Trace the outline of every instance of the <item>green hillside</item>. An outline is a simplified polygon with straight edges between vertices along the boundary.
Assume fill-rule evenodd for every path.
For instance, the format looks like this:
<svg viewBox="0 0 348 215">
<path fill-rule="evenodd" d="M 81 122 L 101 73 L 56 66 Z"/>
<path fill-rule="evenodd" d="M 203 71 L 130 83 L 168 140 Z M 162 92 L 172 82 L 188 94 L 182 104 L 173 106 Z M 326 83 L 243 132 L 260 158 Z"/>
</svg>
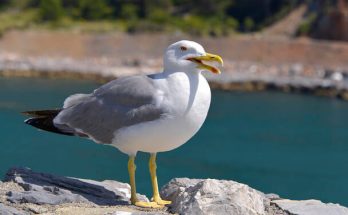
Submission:
<svg viewBox="0 0 348 215">
<path fill-rule="evenodd" d="M 216 36 L 227 35 L 234 32 L 247 32 L 259 30 L 281 18 L 303 1 L 285 0 L 97 0 L 9 0 L 1 0 L 0 5 L 1 10 L 0 17 L 0 30 L 2 31 L 13 28 L 45 27 L 50 28 L 77 28 L 88 31 L 99 31 L 120 30 L 130 32 L 180 31 L 196 35 L 209 35 Z"/>
<path fill-rule="evenodd" d="M 347 6 L 348 0 L 0 0 L 0 33 L 9 29 L 18 28 L 76 29 L 82 31 L 123 31 L 131 33 L 146 32 L 183 32 L 195 35 L 225 36 L 235 32 L 244 33 L 259 31 L 280 20 L 301 4 L 306 4 L 308 9 L 301 23 L 298 27 L 298 35 L 310 36 L 318 38 L 348 40 Z"/>
</svg>

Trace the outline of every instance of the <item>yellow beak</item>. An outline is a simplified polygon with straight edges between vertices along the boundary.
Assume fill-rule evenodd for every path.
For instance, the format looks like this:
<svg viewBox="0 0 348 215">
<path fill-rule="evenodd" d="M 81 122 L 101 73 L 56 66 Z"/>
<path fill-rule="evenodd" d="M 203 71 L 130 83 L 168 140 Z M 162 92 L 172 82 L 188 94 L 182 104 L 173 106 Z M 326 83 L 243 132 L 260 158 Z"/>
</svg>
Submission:
<svg viewBox="0 0 348 215">
<path fill-rule="evenodd" d="M 205 53 L 207 54 L 203 56 L 191 57 L 186 60 L 188 60 L 192 61 L 198 64 L 197 68 L 199 68 L 207 70 L 213 72 L 211 73 L 219 74 L 221 73 L 220 69 L 216 67 L 206 64 L 205 65 L 203 61 L 208 62 L 215 62 L 219 63 L 220 66 L 223 66 L 223 61 L 221 57 L 220 56 L 208 53 Z"/>
</svg>

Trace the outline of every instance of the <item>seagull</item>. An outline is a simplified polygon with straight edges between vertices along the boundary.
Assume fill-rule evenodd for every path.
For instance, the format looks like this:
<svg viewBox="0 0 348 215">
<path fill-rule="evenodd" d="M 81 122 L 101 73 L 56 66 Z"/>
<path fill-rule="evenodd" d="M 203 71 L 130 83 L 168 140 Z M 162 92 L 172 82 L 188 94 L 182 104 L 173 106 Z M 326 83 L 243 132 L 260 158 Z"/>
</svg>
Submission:
<svg viewBox="0 0 348 215">
<path fill-rule="evenodd" d="M 206 78 L 202 75 L 202 71 L 209 71 L 215 74 L 221 74 L 219 67 L 223 67 L 223 61 L 220 56 L 207 53 L 201 45 L 193 41 L 181 40 L 170 45 L 165 51 L 163 59 L 164 67 L 163 72 L 149 75 L 138 75 L 119 78 L 103 85 L 89 94 L 75 94 L 66 98 L 62 108 L 51 110 L 27 111 L 23 113 L 31 117 L 24 122 L 39 129 L 61 134 L 88 138 L 99 144 L 107 144 L 115 147 L 129 156 L 128 168 L 131 190 L 131 204 L 142 207 L 157 208 L 163 207 L 172 202 L 161 199 L 159 192 L 156 171 L 156 153 L 172 150 L 187 142 L 201 127 L 207 116 L 211 100 L 211 91 Z M 150 203 L 139 201 L 136 195 L 135 170 L 135 158 L 138 151 L 150 153 L 149 168 L 153 191 L 153 197 Z"/>
</svg>

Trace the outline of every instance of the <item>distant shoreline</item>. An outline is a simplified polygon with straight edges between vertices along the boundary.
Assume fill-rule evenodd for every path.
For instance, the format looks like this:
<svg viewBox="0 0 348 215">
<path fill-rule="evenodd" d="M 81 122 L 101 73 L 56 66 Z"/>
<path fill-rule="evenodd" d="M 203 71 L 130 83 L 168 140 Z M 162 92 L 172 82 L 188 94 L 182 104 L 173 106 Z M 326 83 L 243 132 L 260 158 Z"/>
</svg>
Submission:
<svg viewBox="0 0 348 215">
<path fill-rule="evenodd" d="M 292 92 L 297 93 L 339 98 L 339 99 L 348 100 L 348 85 L 335 80 L 319 78 L 311 78 L 298 76 L 290 77 L 278 77 L 276 78 L 263 75 L 264 76 L 247 76 L 236 73 L 236 74 L 229 72 L 219 77 L 215 77 L 209 74 L 206 75 L 212 89 L 228 91 L 265 91 L 269 90 L 274 91 L 279 91 L 288 93 Z M 86 72 L 62 70 L 39 70 L 35 69 L 21 70 L 20 69 L 14 70 L 5 70 L 0 67 L 0 77 L 20 77 L 43 78 L 59 79 L 60 78 L 66 79 L 91 80 L 100 83 L 104 83 L 124 75 L 110 74 L 103 72 L 90 71 Z M 121 70 L 131 70 L 127 75 L 142 74 L 146 74 L 146 72 L 139 73 L 135 72 L 137 69 L 133 67 L 125 67 Z M 150 68 L 147 68 L 148 71 L 155 71 Z"/>
<path fill-rule="evenodd" d="M 162 54 L 166 46 L 172 42 L 182 39 L 190 39 L 201 43 L 208 52 L 219 54 L 223 57 L 225 64 L 222 75 L 205 74 L 214 89 L 227 90 L 257 91 L 264 90 L 275 90 L 287 92 L 295 92 L 348 99 L 348 43 L 340 42 L 333 42 L 304 39 L 274 38 L 260 34 L 254 35 L 238 35 L 229 37 L 213 38 L 204 37 L 196 38 L 183 35 L 153 34 L 138 34 L 132 35 L 121 33 L 97 34 L 45 31 L 22 31 L 14 30 L 6 33 L 0 40 L 0 76 L 13 77 L 32 77 L 55 78 L 85 79 L 100 82 L 105 82 L 118 77 L 140 74 L 148 74 L 162 71 Z"/>
</svg>

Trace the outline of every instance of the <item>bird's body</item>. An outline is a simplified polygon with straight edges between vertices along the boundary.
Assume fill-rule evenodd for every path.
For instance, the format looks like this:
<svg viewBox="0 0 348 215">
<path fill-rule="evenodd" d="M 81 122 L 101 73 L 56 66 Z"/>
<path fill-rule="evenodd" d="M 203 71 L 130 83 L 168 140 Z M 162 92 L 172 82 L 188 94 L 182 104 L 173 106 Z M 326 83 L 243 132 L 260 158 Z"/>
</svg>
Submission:
<svg viewBox="0 0 348 215">
<path fill-rule="evenodd" d="M 205 120 L 209 109 L 211 97 L 210 87 L 201 72 L 203 70 L 208 70 L 216 73 L 220 72 L 217 68 L 203 63 L 202 61 L 216 61 L 223 63 L 219 56 L 205 53 L 203 47 L 196 43 L 189 41 L 180 41 L 168 47 L 164 59 L 164 72 L 147 76 L 133 76 L 117 79 L 102 86 L 90 94 L 76 94 L 67 98 L 62 109 L 55 111 L 33 111 L 25 113 L 35 117 L 27 119 L 26 123 L 45 130 L 52 131 L 57 133 L 87 137 L 99 143 L 112 145 L 130 156 L 129 168 L 132 191 L 132 203 L 137 205 L 155 207 L 169 203 L 160 199 L 158 192 L 157 180 L 155 172 L 156 168 L 155 161 L 156 153 L 172 150 L 187 142 L 199 129 Z M 154 189 L 154 203 L 138 203 L 135 194 L 135 170 L 134 159 L 138 151 L 151 153 L 150 166 L 151 177 Z"/>
<path fill-rule="evenodd" d="M 86 135 L 96 142 L 114 146 L 123 152 L 129 155 L 135 155 L 138 151 L 154 153 L 172 150 L 187 142 L 199 129 L 202 125 L 207 115 L 210 104 L 210 88 L 205 78 L 199 73 L 176 72 L 170 75 L 162 73 L 146 76 L 138 76 L 122 78 L 109 83 L 101 87 L 91 94 L 81 94 L 73 95 L 65 101 L 64 108 L 53 120 L 55 126 L 63 130 Z M 129 83 L 134 83 L 134 82 L 148 85 L 143 89 L 151 89 L 153 93 L 150 97 L 152 107 L 147 104 L 132 104 L 133 106 L 127 108 L 127 101 L 118 101 L 116 96 L 110 99 L 104 91 L 108 89 L 111 95 L 120 91 L 113 92 L 110 87 L 119 86 L 121 88 L 127 88 Z M 116 118 L 111 123 L 105 123 L 106 120 L 113 120 L 111 116 L 117 112 L 117 109 L 126 109 L 118 114 L 128 114 L 130 119 L 135 120 L 124 126 L 118 126 Z M 103 120 L 106 125 L 111 125 L 115 123 L 116 126 L 104 129 L 96 123 Z M 133 117 L 131 112 L 138 109 L 138 114 L 146 114 L 151 116 L 145 116 Z M 142 98 L 149 95 L 144 95 L 144 91 L 140 91 L 138 96 Z M 108 114 L 104 117 L 96 111 Z M 127 96 L 130 91 L 126 91 Z M 133 87 L 140 87 L 135 85 Z"/>
<path fill-rule="evenodd" d="M 153 83 L 158 91 L 159 97 L 158 105 L 166 110 L 160 118 L 155 120 L 142 123 L 123 128 L 115 132 L 115 136 L 112 144 L 123 152 L 129 154 L 134 154 L 138 151 L 153 153 L 168 151 L 177 148 L 189 140 L 199 129 L 202 125 L 208 113 L 210 102 L 210 88 L 205 78 L 200 74 L 187 74 L 183 72 L 178 72 L 168 77 L 161 77 L 162 75 L 153 76 Z M 173 107 L 168 109 L 164 107 Z M 177 93 L 169 93 L 171 92 L 179 92 Z"/>
</svg>

